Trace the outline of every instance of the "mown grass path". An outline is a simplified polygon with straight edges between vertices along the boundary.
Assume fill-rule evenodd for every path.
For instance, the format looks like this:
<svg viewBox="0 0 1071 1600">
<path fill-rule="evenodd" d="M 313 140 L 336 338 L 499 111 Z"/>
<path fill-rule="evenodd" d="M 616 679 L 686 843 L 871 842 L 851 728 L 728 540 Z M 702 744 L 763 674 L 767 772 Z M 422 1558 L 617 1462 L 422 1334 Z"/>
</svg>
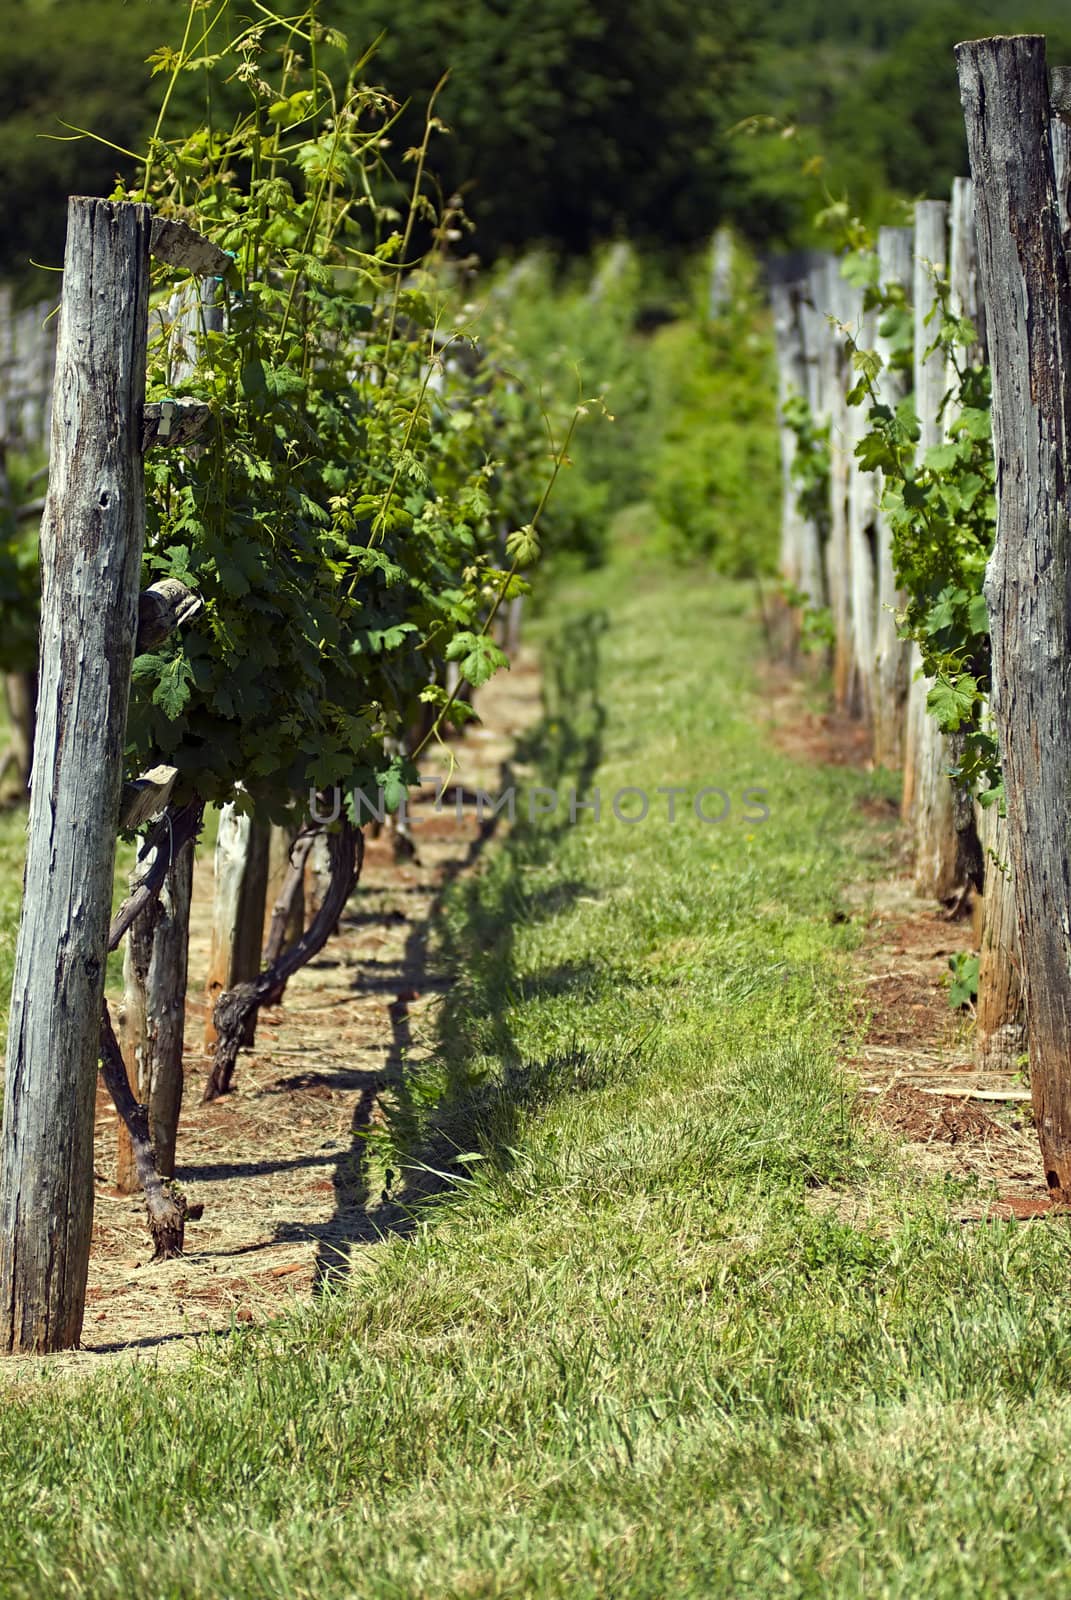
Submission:
<svg viewBox="0 0 1071 1600">
<path fill-rule="evenodd" d="M 853 1088 L 838 1064 L 855 1042 L 848 959 L 860 932 L 843 889 L 882 869 L 880 837 L 863 804 L 883 779 L 795 762 L 763 745 L 750 596 L 717 580 L 621 564 L 561 591 L 546 624 L 548 716 L 522 749 L 516 784 L 558 789 L 559 812 L 519 824 L 449 899 L 439 953 L 458 975 L 439 1016 L 439 1048 L 393 1113 L 420 1147 L 412 1185 L 437 1190 L 415 1231 L 379 1246 L 375 1268 L 304 1313 L 246 1333 L 173 1372 L 117 1371 L 87 1384 L 26 1383 L 0 1413 L 0 1591 L 5 1595 L 391 1597 L 428 1596 L 1017 1596 L 1067 1585 L 1071 1556 L 1062 1506 L 1071 1364 L 1065 1309 L 1069 1251 L 1060 1224 L 960 1226 L 946 1184 L 918 1180 L 851 1118 Z M 598 785 L 604 814 L 571 824 L 561 794 Z M 725 823 L 701 823 L 686 805 L 704 787 L 729 794 Z M 615 822 L 611 797 L 628 786 L 650 797 L 646 822 Z M 769 820 L 748 822 L 739 796 L 761 787 Z M 683 789 L 672 825 L 659 787 Z"/>
</svg>

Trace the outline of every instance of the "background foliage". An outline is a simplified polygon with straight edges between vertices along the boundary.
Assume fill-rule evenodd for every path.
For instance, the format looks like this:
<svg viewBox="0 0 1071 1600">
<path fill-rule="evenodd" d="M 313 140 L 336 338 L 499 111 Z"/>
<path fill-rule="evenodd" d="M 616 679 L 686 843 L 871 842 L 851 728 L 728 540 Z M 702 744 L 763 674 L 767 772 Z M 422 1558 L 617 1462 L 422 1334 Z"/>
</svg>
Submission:
<svg viewBox="0 0 1071 1600">
<path fill-rule="evenodd" d="M 736 249 L 731 302 L 713 322 L 708 315 L 708 256 L 703 251 L 670 277 L 654 260 L 618 244 L 586 263 L 566 268 L 543 255 L 531 256 L 501 275 L 503 358 L 540 381 L 540 398 L 560 432 L 578 396 L 578 371 L 586 391 L 602 396 L 606 416 L 585 418 L 548 508 L 544 525 L 548 555 L 592 564 L 602 559 L 613 539 L 640 540 L 681 561 L 704 560 L 722 572 L 740 576 L 772 568 L 776 558 L 778 504 L 768 487 L 778 476 L 775 386 L 769 317 L 762 304 L 753 256 Z"/>
<path fill-rule="evenodd" d="M 729 219 L 758 247 L 778 249 L 810 241 L 811 198 L 798 185 L 798 150 L 782 139 L 749 139 L 731 131 L 744 119 L 762 114 L 798 131 L 836 192 L 847 189 L 871 220 L 886 220 L 891 198 L 943 192 L 966 161 L 951 45 L 986 32 L 1047 32 L 1052 59 L 1071 59 L 1071 19 L 1062 0 L 984 0 L 972 5 L 914 0 L 756 0 L 529 0 L 521 28 L 509 0 L 323 0 L 321 18 L 346 33 L 356 53 L 386 30 L 372 71 L 407 108 L 393 135 L 391 158 L 400 172 L 403 151 L 418 141 L 427 98 L 447 68 L 451 70 L 438 108 L 453 137 L 439 142 L 433 158 L 446 192 L 460 190 L 477 228 L 471 242 L 485 261 L 539 241 L 573 255 L 617 234 L 673 250 L 706 238 L 718 220 Z M 136 151 L 150 128 L 153 97 L 141 63 L 182 27 L 182 8 L 152 0 L 0 0 L 5 45 L 0 64 L 0 277 L 29 277 L 29 258 L 57 265 L 62 253 L 63 199 L 69 192 L 107 193 L 124 159 L 120 151 L 87 141 L 73 142 L 59 119 Z M 190 126 L 208 110 L 232 110 L 233 89 L 217 78 L 211 89 L 182 85 L 172 111 Z M 340 81 L 348 64 L 341 56 L 326 64 Z"/>
</svg>

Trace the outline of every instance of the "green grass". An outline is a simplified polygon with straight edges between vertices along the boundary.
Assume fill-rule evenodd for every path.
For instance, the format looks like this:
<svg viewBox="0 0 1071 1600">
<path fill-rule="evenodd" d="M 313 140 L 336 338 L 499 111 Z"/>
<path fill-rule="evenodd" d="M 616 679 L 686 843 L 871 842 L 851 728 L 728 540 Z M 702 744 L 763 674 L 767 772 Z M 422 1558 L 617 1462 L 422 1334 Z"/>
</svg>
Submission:
<svg viewBox="0 0 1071 1600">
<path fill-rule="evenodd" d="M 24 806 L 0 807 L 0 1056 L 6 1045 L 10 1000 L 22 889 L 26 836 L 27 814 Z M 129 890 L 129 876 L 135 861 L 134 844 L 120 840 L 117 850 L 112 908 L 117 908 Z M 107 958 L 107 984 L 110 993 L 121 991 L 123 957 L 121 948 Z"/>
<path fill-rule="evenodd" d="M 1071 1348 L 1066 1331 L 1067 1242 L 1055 1226 L 963 1228 L 955 1219 L 953 1185 L 919 1186 L 848 1118 L 852 1091 L 837 1062 L 853 1035 L 847 960 L 859 933 L 843 888 L 884 865 L 857 801 L 884 778 L 793 764 L 765 747 L 751 667 L 759 648 L 743 592 L 719 582 L 618 566 L 560 594 L 548 647 L 548 715 L 525 748 L 529 781 L 644 787 L 663 785 L 767 788 L 768 822 L 600 824 L 551 818 L 518 827 L 451 896 L 440 938 L 458 979 L 441 1017 L 437 1057 L 394 1113 L 444 1179 L 413 1230 L 374 1247 L 375 1261 L 304 1313 L 211 1345 L 181 1371 L 112 1370 L 87 1383 L 33 1376 L 14 1389 L 0 1415 L 0 1591 L 6 1596 L 300 1597 L 521 1596 L 1018 1596 L 1067 1588 L 1071 1545 L 1062 1511 L 1071 1454 Z"/>
<path fill-rule="evenodd" d="M 25 843 L 25 811 L 19 809 L 0 809 L 0 1042 L 6 1041 L 8 1016 L 22 883 L 22 871 Z"/>
</svg>

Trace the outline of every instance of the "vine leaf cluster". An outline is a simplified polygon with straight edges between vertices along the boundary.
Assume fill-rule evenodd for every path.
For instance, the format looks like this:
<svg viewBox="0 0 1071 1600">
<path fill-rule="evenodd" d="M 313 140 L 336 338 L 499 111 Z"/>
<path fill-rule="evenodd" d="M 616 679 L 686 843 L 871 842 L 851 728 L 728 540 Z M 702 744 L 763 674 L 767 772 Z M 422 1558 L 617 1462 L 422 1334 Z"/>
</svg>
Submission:
<svg viewBox="0 0 1071 1600">
<path fill-rule="evenodd" d="M 113 198 L 148 202 L 159 215 L 187 221 L 227 252 L 233 265 L 204 293 L 157 266 L 148 399 L 191 396 L 209 404 L 212 422 L 192 450 L 154 453 L 147 462 L 146 578 L 178 577 L 205 602 L 197 622 L 135 662 L 127 758 L 132 773 L 165 760 L 181 772 L 177 799 L 233 800 L 274 820 L 286 819 L 312 790 L 382 787 L 396 805 L 417 773 L 405 750 L 472 712 L 446 680 L 448 662 L 474 687 L 509 663 L 488 634 L 499 604 L 528 588 L 519 571 L 539 555 L 539 508 L 515 534 L 504 536 L 525 492 L 536 501 L 531 470 L 519 482 L 504 458 L 531 414 L 508 403 L 511 380 L 477 344 L 458 305 L 464 270 L 447 257 L 448 238 L 458 233 L 458 203 L 433 206 L 427 155 L 442 126 L 430 105 L 421 147 L 405 153 L 414 171 L 406 214 L 400 215 L 386 153 L 398 108 L 383 91 L 359 82 L 360 61 L 339 89 L 317 59 L 346 43 L 311 11 L 287 20 L 258 6 L 258 22 L 224 38 L 229 7 L 191 2 L 183 44 L 152 59 L 167 83 L 160 118 L 136 186 L 118 189 Z M 242 92 L 246 107 L 231 123 L 166 138 L 164 112 L 183 73 Z M 428 254 L 412 254 L 417 219 L 435 224 Z M 551 482 L 564 460 L 567 441 L 551 445 Z"/>
</svg>

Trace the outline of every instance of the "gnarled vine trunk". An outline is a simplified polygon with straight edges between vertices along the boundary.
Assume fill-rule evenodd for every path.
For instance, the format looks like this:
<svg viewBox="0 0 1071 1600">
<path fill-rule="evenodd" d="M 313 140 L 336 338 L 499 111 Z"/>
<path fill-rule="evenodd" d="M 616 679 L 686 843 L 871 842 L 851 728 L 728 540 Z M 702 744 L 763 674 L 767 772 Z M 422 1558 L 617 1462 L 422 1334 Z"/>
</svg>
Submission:
<svg viewBox="0 0 1071 1600">
<path fill-rule="evenodd" d="M 272 995 L 323 948 L 333 931 L 358 881 L 363 860 L 363 835 L 345 820 L 338 831 L 327 836 L 331 873 L 327 891 L 312 922 L 299 941 L 284 952 L 253 981 L 242 983 L 222 994 L 216 1002 L 214 1018 L 216 1036 L 214 1063 L 204 1090 L 203 1101 L 209 1102 L 230 1091 L 235 1066 L 251 1020 Z M 303 859 L 291 867 L 295 874 L 305 868 Z"/>
<path fill-rule="evenodd" d="M 183 1066 L 190 906 L 192 894 L 194 851 L 192 840 L 181 849 L 169 867 L 159 895 L 132 924 L 125 944 L 123 1001 L 118 1016 L 120 1042 L 130 1084 L 139 1101 L 147 1105 L 151 1138 L 159 1174 L 170 1179 L 174 1173 L 176 1140 L 183 1088 Z M 124 1123 L 118 1132 L 117 1187 L 124 1192 L 135 1192 L 141 1181 L 129 1132 Z"/>
</svg>

